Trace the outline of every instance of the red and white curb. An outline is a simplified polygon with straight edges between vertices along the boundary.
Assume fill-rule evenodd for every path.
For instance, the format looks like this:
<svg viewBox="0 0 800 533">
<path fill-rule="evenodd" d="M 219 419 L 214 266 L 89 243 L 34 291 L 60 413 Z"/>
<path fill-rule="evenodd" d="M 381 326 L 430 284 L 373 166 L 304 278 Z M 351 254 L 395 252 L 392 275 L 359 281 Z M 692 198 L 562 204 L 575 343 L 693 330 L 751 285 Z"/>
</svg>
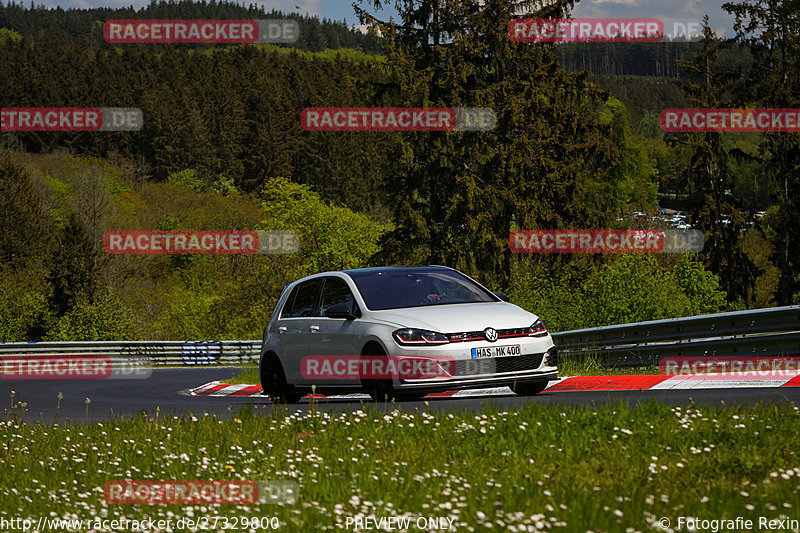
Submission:
<svg viewBox="0 0 800 533">
<path fill-rule="evenodd" d="M 743 372 L 737 375 L 727 374 L 662 375 L 621 375 L 599 376 L 582 376 L 566 378 L 550 384 L 546 390 L 552 392 L 595 391 L 667 390 L 712 389 L 747 388 L 770 388 L 788 386 L 800 386 L 800 372 L 767 375 L 767 373 L 747 373 Z"/>
<path fill-rule="evenodd" d="M 750 388 L 800 387 L 800 371 L 783 375 L 766 377 L 758 373 L 743 373 L 734 377 L 729 374 L 724 376 L 704 374 L 667 376 L 663 375 L 625 375 L 565 377 L 558 381 L 550 382 L 545 391 L 550 392 L 604 391 L 667 390 Z M 187 391 L 191 396 L 225 397 L 248 397 L 261 395 L 262 390 L 259 385 L 235 385 L 214 381 Z M 425 398 L 470 397 L 496 396 L 513 394 L 510 388 L 506 387 L 450 391 L 429 394 Z M 343 399 L 369 399 L 365 394 L 356 393 L 352 394 L 326 396 L 317 394 L 316 398 Z"/>
<path fill-rule="evenodd" d="M 187 395 L 196 396 L 219 397 L 244 397 L 257 396 L 261 395 L 262 390 L 259 385 L 235 385 L 214 381 L 186 391 Z M 507 387 L 496 388 L 439 392 L 428 394 L 425 398 L 464 397 L 476 397 L 485 396 L 508 395 L 512 394 L 511 390 Z M 352 393 L 354 394 L 336 395 L 327 396 L 319 394 L 315 395 L 316 398 L 339 399 L 370 399 L 368 395 L 360 393 Z"/>
<path fill-rule="evenodd" d="M 262 394 L 262 389 L 260 385 L 252 385 L 230 384 L 214 381 L 187 391 L 189 395 L 196 396 L 224 397 L 229 396 L 248 397 Z"/>
</svg>

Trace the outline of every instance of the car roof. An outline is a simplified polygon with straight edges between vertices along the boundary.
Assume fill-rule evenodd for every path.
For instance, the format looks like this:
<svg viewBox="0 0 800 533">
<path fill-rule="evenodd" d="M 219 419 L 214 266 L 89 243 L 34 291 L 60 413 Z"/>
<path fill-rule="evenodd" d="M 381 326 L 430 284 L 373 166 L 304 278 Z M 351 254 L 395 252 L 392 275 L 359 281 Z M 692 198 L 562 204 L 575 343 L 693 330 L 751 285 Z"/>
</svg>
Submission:
<svg viewBox="0 0 800 533">
<path fill-rule="evenodd" d="M 408 273 L 419 272 L 442 271 L 453 271 L 453 269 L 449 267 L 437 265 L 430 265 L 428 266 L 399 266 L 379 267 L 375 267 L 345 270 L 340 271 L 349 275 L 356 275 L 383 272 L 404 272 Z"/>
<path fill-rule="evenodd" d="M 352 278 L 372 273 L 404 272 L 407 273 L 439 271 L 448 271 L 452 272 L 456 270 L 449 267 L 437 265 L 430 265 L 428 266 L 397 266 L 377 267 L 321 272 L 307 276 L 284 285 L 283 290 L 293 284 L 298 284 L 313 279 L 329 276 L 332 274 L 345 274 Z"/>
</svg>

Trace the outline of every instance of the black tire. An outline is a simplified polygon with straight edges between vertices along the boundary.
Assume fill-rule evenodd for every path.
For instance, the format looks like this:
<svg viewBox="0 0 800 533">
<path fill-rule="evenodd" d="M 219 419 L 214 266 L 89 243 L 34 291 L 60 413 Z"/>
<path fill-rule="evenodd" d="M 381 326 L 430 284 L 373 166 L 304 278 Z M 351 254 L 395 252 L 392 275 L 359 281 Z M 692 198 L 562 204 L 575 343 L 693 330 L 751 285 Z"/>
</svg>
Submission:
<svg viewBox="0 0 800 533">
<path fill-rule="evenodd" d="M 540 381 L 535 381 L 529 382 L 519 383 L 515 385 L 514 392 L 519 396 L 533 396 L 538 394 L 545 390 L 547 386 L 548 382 L 547 380 L 542 380 Z"/>
<path fill-rule="evenodd" d="M 389 401 L 396 399 L 401 400 L 400 395 L 396 393 L 394 389 L 393 380 L 389 379 L 366 379 L 362 377 L 361 380 L 362 391 L 367 394 L 376 402 Z M 375 344 L 369 344 L 362 352 L 362 356 L 386 356 L 384 350 Z"/>
<path fill-rule="evenodd" d="M 262 389 L 262 394 L 268 396 L 273 403 L 292 404 L 296 404 L 302 398 L 303 394 L 296 391 L 293 386 L 288 385 L 282 365 L 276 356 L 265 356 L 260 366 L 260 378 Z"/>
<path fill-rule="evenodd" d="M 395 399 L 399 401 L 420 401 L 429 393 L 425 392 L 403 392 L 401 393 L 395 393 Z"/>
</svg>

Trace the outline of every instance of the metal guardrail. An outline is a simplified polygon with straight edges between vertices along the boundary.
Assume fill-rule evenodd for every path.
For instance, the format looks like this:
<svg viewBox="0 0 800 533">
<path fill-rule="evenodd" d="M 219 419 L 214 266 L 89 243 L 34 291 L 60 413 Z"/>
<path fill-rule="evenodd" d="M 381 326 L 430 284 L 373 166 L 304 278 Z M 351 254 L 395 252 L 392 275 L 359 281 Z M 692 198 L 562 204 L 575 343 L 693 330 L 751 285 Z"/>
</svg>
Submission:
<svg viewBox="0 0 800 533">
<path fill-rule="evenodd" d="M 605 366 L 619 368 L 657 364 L 661 357 L 755 357 L 800 355 L 800 306 L 781 307 L 724 313 L 617 325 L 569 331 L 551 334 L 561 356 L 582 357 L 595 354 Z"/>
<path fill-rule="evenodd" d="M 661 357 L 738 357 L 800 355 L 800 305 L 616 325 L 552 333 L 561 357 L 583 357 L 594 354 L 608 367 L 622 368 L 656 364 Z M 198 365 L 257 363 L 260 355 L 261 340 L 226 341 L 129 341 L 0 343 L 0 357 L 27 355 L 34 356 L 72 356 L 101 355 L 146 359 L 157 365 L 193 366 Z"/>
<path fill-rule="evenodd" d="M 105 341 L 83 342 L 30 342 L 0 343 L 0 359 L 11 356 L 84 356 L 126 357 L 139 360 L 149 360 L 155 365 L 171 365 L 188 366 L 218 364 L 236 364 L 257 362 L 260 354 L 261 340 L 227 340 L 225 341 Z"/>
</svg>

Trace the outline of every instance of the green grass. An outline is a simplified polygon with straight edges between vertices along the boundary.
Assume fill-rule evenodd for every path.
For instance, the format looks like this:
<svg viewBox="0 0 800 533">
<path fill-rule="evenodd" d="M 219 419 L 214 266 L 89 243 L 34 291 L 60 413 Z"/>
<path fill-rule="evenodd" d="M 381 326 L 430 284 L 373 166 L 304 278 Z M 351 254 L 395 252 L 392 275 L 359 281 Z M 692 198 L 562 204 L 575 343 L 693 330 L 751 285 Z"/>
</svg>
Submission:
<svg viewBox="0 0 800 533">
<path fill-rule="evenodd" d="M 582 357 L 561 357 L 559 361 L 559 376 L 580 376 L 599 375 L 644 374 L 659 374 L 660 372 L 658 365 L 643 365 L 639 368 L 621 369 L 617 369 L 607 368 L 603 366 L 601 358 L 596 354 L 590 352 Z"/>
<path fill-rule="evenodd" d="M 241 373 L 229 379 L 225 380 L 225 383 L 236 384 L 247 384 L 251 385 L 260 384 L 260 381 L 258 367 L 244 367 L 241 372 Z"/>
<path fill-rule="evenodd" d="M 382 405 L 339 416 L 317 411 L 304 416 L 278 407 L 244 411 L 231 420 L 198 414 L 191 418 L 139 418 L 84 425 L 19 424 L 20 408 L 15 408 L 0 425 L 0 518 L 70 517 L 87 519 L 99 516 L 136 519 L 190 516 L 278 516 L 284 531 L 337 530 L 358 513 L 371 516 L 454 517 L 460 531 L 604 531 L 659 531 L 656 521 L 665 516 L 675 524 L 678 516 L 796 518 L 800 495 L 800 458 L 795 445 L 800 419 L 797 406 L 676 407 L 649 403 L 641 405 L 564 406 L 529 404 L 514 413 L 489 409 L 484 413 L 402 413 Z M 296 480 L 300 488 L 298 502 L 291 505 L 114 505 L 105 503 L 101 489 L 108 480 Z"/>
</svg>

